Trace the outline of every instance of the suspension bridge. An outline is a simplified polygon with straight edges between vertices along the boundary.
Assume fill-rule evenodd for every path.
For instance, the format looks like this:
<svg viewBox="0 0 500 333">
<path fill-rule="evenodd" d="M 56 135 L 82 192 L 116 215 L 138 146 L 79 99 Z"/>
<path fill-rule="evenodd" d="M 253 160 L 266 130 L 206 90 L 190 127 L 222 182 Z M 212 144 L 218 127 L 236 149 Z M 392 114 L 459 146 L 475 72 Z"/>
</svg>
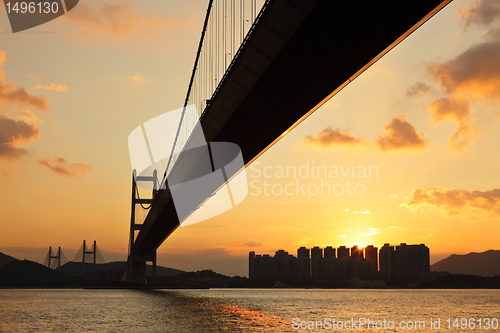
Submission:
<svg viewBox="0 0 500 333">
<path fill-rule="evenodd" d="M 143 284 L 146 280 L 145 271 L 147 260 L 153 263 L 153 284 L 157 249 L 180 224 L 167 179 L 175 178 L 178 182 L 196 177 L 195 165 L 201 158 L 201 154 L 186 154 L 187 149 L 195 136 L 201 134 L 206 142 L 218 141 L 235 143 L 240 147 L 247 166 L 271 147 L 322 105 L 448 4 L 452 0 L 409 0 L 405 1 L 383 0 L 353 0 L 345 1 L 323 0 L 270 0 L 260 3 L 256 0 L 210 0 L 208 6 L 180 123 L 176 132 L 171 156 L 162 169 L 164 175 L 140 176 L 134 175 L 132 182 L 132 212 L 131 216 L 128 265 L 125 279 Z M 150 181 L 153 189 L 151 198 L 139 198 L 137 184 Z M 136 221 L 136 207 L 139 203 L 148 212 L 143 221 Z M 199 120 L 200 130 L 185 131 L 182 124 Z M 187 105 L 194 105 L 200 113 L 188 111 Z M 198 201 L 198 208 L 207 200 L 209 196 Z M 220 187 L 222 183 L 214 185 L 214 190 Z"/>
</svg>

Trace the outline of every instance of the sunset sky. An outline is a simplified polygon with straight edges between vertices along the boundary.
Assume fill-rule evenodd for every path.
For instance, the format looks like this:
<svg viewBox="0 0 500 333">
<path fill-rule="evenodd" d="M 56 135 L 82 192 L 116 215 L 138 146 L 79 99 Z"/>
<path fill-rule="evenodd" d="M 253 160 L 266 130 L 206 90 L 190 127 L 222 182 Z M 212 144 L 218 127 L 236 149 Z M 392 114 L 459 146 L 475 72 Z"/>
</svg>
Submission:
<svg viewBox="0 0 500 333">
<path fill-rule="evenodd" d="M 248 275 L 248 251 L 272 254 L 280 248 L 295 254 L 298 247 L 409 243 L 424 243 L 431 249 L 431 264 L 450 255 L 500 249 L 500 50 L 500 2 L 493 0 L 455 0 L 309 117 L 247 169 L 249 195 L 239 206 L 212 219 L 176 230 L 158 250 L 159 264 L 185 270 L 211 269 L 227 275 Z M 33 29 L 12 34 L 5 10 L 0 11 L 0 251 L 15 257 L 43 262 L 49 246 L 60 247 L 71 260 L 84 240 L 96 241 L 107 261 L 126 260 L 131 205 L 131 171 L 127 140 L 131 131 L 149 119 L 183 105 L 206 11 L 207 1 L 107 1 L 85 0 L 64 16 Z M 311 195 L 325 183 L 338 192 Z M 287 169 L 309 170 L 308 178 L 285 173 Z M 288 185 L 289 194 L 277 193 Z M 317 176 L 318 167 L 329 171 Z M 304 193 L 296 189 L 304 183 Z"/>
</svg>

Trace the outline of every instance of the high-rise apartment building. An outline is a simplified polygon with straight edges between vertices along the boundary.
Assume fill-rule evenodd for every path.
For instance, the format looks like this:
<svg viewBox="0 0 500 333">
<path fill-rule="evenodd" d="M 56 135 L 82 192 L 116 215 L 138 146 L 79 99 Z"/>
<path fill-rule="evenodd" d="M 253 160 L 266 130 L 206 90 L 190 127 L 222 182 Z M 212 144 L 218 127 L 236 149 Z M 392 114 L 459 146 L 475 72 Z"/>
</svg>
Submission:
<svg viewBox="0 0 500 333">
<path fill-rule="evenodd" d="M 340 259 L 348 259 L 350 257 L 350 253 L 349 248 L 347 248 L 344 246 L 340 246 L 337 251 L 337 258 Z"/>
<path fill-rule="evenodd" d="M 334 248 L 331 246 L 327 246 L 324 250 L 324 258 L 336 258 L 336 253 L 335 248 Z"/>
<path fill-rule="evenodd" d="M 387 243 L 381 248 L 379 256 L 380 268 L 380 277 L 389 282 L 400 283 L 418 282 L 422 273 L 430 272 L 430 255 L 429 248 L 423 244 L 415 245 L 408 245 L 404 242 L 397 246 L 391 246 Z"/>
<path fill-rule="evenodd" d="M 351 249 L 351 256 L 349 256 L 353 259 L 363 259 L 363 249 L 361 249 L 356 245 L 354 245 Z"/>
</svg>

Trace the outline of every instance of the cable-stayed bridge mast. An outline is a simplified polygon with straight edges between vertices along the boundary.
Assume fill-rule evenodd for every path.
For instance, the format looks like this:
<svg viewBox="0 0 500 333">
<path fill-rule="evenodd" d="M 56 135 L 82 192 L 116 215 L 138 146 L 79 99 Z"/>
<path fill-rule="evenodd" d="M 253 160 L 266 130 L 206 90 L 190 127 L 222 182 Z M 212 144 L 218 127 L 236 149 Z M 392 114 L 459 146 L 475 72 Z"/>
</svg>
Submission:
<svg viewBox="0 0 500 333">
<path fill-rule="evenodd" d="M 53 251 L 51 245 L 44 261 L 44 266 L 54 269 L 56 269 L 60 268 L 62 264 L 66 263 L 68 261 L 63 253 L 60 246 L 59 248 L 58 246 L 58 250 L 56 254 L 55 255 Z"/>
</svg>

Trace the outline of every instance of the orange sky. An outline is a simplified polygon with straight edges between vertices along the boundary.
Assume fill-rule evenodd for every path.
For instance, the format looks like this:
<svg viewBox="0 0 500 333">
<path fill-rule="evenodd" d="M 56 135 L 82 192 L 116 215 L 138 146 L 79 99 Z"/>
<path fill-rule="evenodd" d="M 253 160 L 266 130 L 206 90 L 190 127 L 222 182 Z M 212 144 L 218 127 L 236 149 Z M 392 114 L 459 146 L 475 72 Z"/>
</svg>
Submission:
<svg viewBox="0 0 500 333">
<path fill-rule="evenodd" d="M 178 229 L 159 249 L 159 264 L 187 270 L 212 269 L 225 274 L 247 274 L 247 252 L 270 253 L 282 248 L 294 254 L 298 247 L 410 243 L 424 243 L 431 248 L 431 263 L 453 253 L 461 254 L 500 248 L 500 182 L 497 175 L 499 169 L 500 23 L 498 1 L 454 1 L 298 126 L 247 170 L 250 194 L 239 206 L 210 220 Z M 29 31 L 11 34 L 5 11 L 0 11 L 0 203 L 0 252 L 42 262 L 49 246 L 61 246 L 70 260 L 84 241 L 96 240 L 107 261 L 126 259 L 130 213 L 131 175 L 127 138 L 132 130 L 149 119 L 183 105 L 206 10 L 206 1 L 88 1 L 82 2 L 67 15 Z M 310 171 L 309 178 L 283 173 L 279 170 L 301 169 Z M 337 193 L 314 192 L 326 183 Z M 319 166 L 328 169 L 328 175 L 311 175 Z M 278 192 L 287 186 L 292 195 Z"/>
</svg>

